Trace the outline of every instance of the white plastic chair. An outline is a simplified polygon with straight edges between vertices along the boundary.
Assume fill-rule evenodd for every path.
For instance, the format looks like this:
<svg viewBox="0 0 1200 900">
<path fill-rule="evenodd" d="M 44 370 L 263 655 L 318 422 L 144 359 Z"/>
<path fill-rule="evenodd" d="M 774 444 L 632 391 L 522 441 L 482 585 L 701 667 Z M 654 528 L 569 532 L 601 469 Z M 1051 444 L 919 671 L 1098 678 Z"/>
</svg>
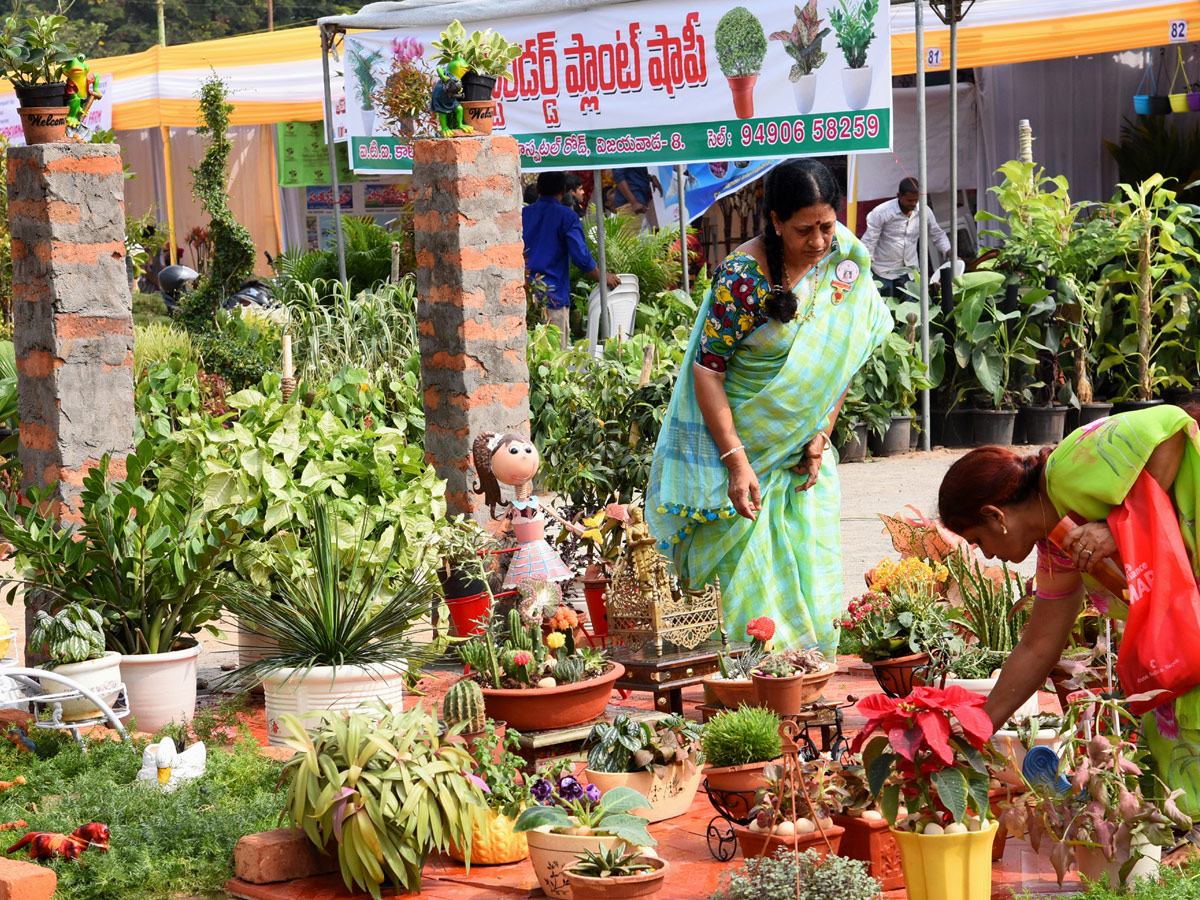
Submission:
<svg viewBox="0 0 1200 900">
<path fill-rule="evenodd" d="M 639 287 L 638 278 L 631 274 L 620 274 L 621 283 L 618 287 L 608 290 L 607 330 L 601 335 L 602 323 L 600 292 L 599 285 L 589 294 L 587 333 L 590 353 L 597 355 L 604 340 L 618 335 L 629 336 L 634 332 L 637 307 L 639 299 Z"/>
</svg>

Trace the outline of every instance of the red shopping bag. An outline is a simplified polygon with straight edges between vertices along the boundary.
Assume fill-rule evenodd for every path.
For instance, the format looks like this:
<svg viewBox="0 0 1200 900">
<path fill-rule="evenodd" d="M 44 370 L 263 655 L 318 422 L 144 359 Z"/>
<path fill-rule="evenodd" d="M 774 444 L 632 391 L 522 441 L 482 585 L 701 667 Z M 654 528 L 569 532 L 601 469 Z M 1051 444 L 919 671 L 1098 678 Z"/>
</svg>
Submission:
<svg viewBox="0 0 1200 900">
<path fill-rule="evenodd" d="M 1130 710 L 1139 715 L 1200 685 L 1200 596 L 1172 502 L 1156 481 L 1143 471 L 1121 506 L 1112 511 L 1107 519 L 1123 561 L 1129 585 L 1129 613 L 1116 667 L 1126 697 L 1159 691 L 1154 697 L 1128 703 Z"/>
</svg>

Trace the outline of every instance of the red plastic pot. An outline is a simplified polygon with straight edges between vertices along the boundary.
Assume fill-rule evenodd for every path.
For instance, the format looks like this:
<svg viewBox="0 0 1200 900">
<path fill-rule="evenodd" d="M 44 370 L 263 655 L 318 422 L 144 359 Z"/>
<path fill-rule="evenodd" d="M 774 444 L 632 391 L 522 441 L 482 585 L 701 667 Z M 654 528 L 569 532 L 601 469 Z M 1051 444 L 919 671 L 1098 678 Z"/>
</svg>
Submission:
<svg viewBox="0 0 1200 900">
<path fill-rule="evenodd" d="M 587 604 L 592 635 L 596 637 L 608 637 L 608 630 L 606 603 L 607 591 L 611 583 L 611 579 L 607 578 L 584 580 L 583 592 Z"/>
<path fill-rule="evenodd" d="M 445 602 L 450 612 L 455 637 L 470 637 L 481 633 L 480 619 L 490 615 L 489 595 L 485 592 L 457 598 L 446 598 Z M 518 592 L 511 591 L 495 594 L 496 599 L 515 596 Z"/>
</svg>

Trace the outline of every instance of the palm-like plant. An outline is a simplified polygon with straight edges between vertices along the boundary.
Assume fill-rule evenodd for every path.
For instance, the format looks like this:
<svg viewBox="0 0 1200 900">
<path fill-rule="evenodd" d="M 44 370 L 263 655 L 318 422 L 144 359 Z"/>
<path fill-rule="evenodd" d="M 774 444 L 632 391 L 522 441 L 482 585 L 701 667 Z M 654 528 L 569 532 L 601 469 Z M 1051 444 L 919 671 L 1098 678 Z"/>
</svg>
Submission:
<svg viewBox="0 0 1200 900">
<path fill-rule="evenodd" d="M 430 607 L 436 584 L 420 570 L 398 580 L 399 586 L 389 598 L 381 598 L 389 565 L 366 567 L 362 550 L 367 534 L 366 516 L 357 546 L 345 560 L 338 551 L 334 535 L 336 524 L 323 500 L 312 501 L 313 540 L 312 545 L 313 569 L 306 574 L 281 577 L 274 592 L 246 581 L 233 584 L 225 609 L 239 618 L 242 628 L 276 639 L 279 649 L 228 674 L 225 683 L 255 682 L 272 673 L 293 668 L 303 678 L 315 667 L 374 666 L 399 672 L 418 666 L 430 656 L 430 649 L 413 641 L 414 624 Z"/>
<path fill-rule="evenodd" d="M 677 244 L 678 240 L 678 226 L 641 231 L 632 216 L 619 214 L 605 218 L 606 266 L 609 272 L 633 274 L 638 277 L 640 295 L 644 298 L 654 297 L 676 281 L 680 266 Z M 594 257 L 597 253 L 597 225 L 593 219 L 584 223 L 585 238 Z"/>
</svg>

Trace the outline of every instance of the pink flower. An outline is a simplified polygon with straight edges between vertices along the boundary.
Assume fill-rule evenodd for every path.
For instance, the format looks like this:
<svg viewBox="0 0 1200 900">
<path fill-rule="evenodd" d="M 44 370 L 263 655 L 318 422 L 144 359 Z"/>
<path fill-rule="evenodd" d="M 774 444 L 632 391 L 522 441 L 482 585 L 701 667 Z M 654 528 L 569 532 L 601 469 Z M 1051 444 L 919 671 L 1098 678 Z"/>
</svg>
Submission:
<svg viewBox="0 0 1200 900">
<path fill-rule="evenodd" d="M 531 662 L 531 657 L 529 653 L 524 651 L 519 651 L 513 656 L 514 665 L 522 667 L 527 665 Z"/>
</svg>

